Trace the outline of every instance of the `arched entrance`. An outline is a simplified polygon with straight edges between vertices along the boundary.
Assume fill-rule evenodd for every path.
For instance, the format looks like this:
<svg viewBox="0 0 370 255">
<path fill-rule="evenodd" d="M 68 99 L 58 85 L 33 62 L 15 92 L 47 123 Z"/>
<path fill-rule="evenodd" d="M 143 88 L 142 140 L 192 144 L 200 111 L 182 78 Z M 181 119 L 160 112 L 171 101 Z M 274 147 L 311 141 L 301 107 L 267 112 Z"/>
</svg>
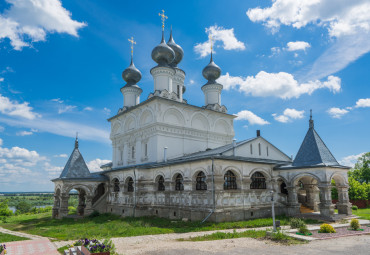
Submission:
<svg viewBox="0 0 370 255">
<path fill-rule="evenodd" d="M 331 177 L 332 190 L 333 189 L 335 189 L 337 193 L 337 197 L 338 201 L 337 200 L 336 206 L 338 210 L 338 214 L 352 215 L 352 205 L 349 201 L 348 190 L 349 186 L 345 178 L 339 173 L 334 173 Z"/>
<path fill-rule="evenodd" d="M 301 173 L 292 178 L 290 185 L 287 187 L 288 191 L 288 215 L 297 215 L 303 212 L 309 213 L 312 212 L 320 212 L 320 215 L 324 217 L 332 217 L 334 214 L 334 206 L 331 199 L 331 186 L 330 182 L 327 182 L 324 174 L 321 178 L 313 174 L 309 173 Z"/>
</svg>

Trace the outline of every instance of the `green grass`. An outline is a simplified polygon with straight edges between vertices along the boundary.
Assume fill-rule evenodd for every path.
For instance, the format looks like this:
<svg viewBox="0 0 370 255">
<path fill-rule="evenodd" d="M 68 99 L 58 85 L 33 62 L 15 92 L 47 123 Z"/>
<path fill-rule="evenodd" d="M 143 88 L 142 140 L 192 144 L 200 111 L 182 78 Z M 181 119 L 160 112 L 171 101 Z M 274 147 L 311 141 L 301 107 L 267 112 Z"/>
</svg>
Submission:
<svg viewBox="0 0 370 255">
<path fill-rule="evenodd" d="M 28 238 L 16 236 L 8 234 L 2 233 L 0 233 L 0 243 L 5 243 L 9 242 L 18 241 L 29 240 Z"/>
<path fill-rule="evenodd" d="M 370 208 L 366 208 L 368 209 L 364 209 L 352 210 L 352 212 L 353 214 L 359 216 L 360 218 L 370 220 Z"/>
<path fill-rule="evenodd" d="M 66 218 L 61 220 L 51 219 L 51 212 L 33 215 L 20 215 L 7 218 L 7 223 L 0 224 L 2 227 L 16 231 L 19 231 L 42 236 L 54 238 L 54 240 L 74 240 L 82 238 L 100 238 L 123 237 L 144 235 L 172 233 L 181 233 L 201 231 L 229 229 L 251 228 L 268 226 L 272 226 L 272 218 L 257 219 L 246 221 L 217 223 L 207 222 L 203 224 L 199 222 L 192 222 L 172 221 L 167 219 L 152 217 L 146 217 L 134 218 L 130 217 L 124 218 L 115 215 L 105 214 L 92 218 L 86 218 L 77 220 Z M 281 221 L 281 225 L 289 225 L 289 217 L 276 217 Z M 316 223 L 317 221 L 308 220 L 306 223 Z"/>
<path fill-rule="evenodd" d="M 224 239 L 243 238 L 248 237 L 257 239 L 266 237 L 266 231 L 260 230 L 261 231 L 249 230 L 242 232 L 236 232 L 235 229 L 233 233 L 228 233 L 218 232 L 206 235 L 196 237 L 192 237 L 187 239 L 177 239 L 180 241 L 205 241 L 220 240 Z"/>
<path fill-rule="evenodd" d="M 57 250 L 60 254 L 64 254 L 64 251 L 68 249 L 70 247 L 67 245 L 65 246 L 63 246 L 57 249 Z"/>
</svg>

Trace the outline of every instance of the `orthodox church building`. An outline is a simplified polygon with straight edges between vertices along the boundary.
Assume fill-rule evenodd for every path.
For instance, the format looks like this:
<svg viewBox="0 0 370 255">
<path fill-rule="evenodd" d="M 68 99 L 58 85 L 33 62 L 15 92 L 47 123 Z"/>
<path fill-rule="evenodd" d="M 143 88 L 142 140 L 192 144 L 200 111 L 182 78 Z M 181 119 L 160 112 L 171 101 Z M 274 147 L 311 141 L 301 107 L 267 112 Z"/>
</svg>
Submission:
<svg viewBox="0 0 370 255">
<path fill-rule="evenodd" d="M 80 152 L 77 137 L 74 149 L 60 177 L 52 180 L 55 185 L 55 201 L 53 209 L 53 218 L 61 218 L 68 215 L 68 200 L 70 191 L 75 188 L 79 193 L 78 213 L 86 216 L 95 210 L 102 213 L 107 212 L 123 216 L 155 216 L 173 219 L 207 220 L 216 222 L 241 220 L 271 216 L 271 198 L 275 200 L 275 210 L 277 214 L 298 215 L 303 207 L 320 213 L 322 217 L 334 218 L 334 210 L 331 195 L 331 180 L 334 179 L 338 190 L 339 200 L 336 205 L 339 214 L 352 214 L 348 196 L 348 183 L 347 172 L 349 168 L 339 164 L 316 131 L 311 115 L 307 133 L 294 160 L 264 138 L 258 129 L 255 137 L 242 141 L 235 142 L 233 122 L 236 116 L 228 113 L 221 101 L 223 85 L 217 82 L 222 70 L 215 63 L 211 53 L 210 62 L 201 72 L 206 81 L 199 92 L 204 94 L 204 105 L 200 106 L 188 104 L 184 96 L 185 90 L 185 73 L 179 66 L 184 55 L 182 48 L 175 43 L 172 32 L 167 43 L 164 38 L 164 26 L 162 26 L 162 41 L 152 51 L 152 58 L 156 64 L 150 71 L 154 81 L 153 91 L 144 102 L 140 100 L 142 90 L 140 86 L 141 72 L 135 67 L 132 56 L 130 65 L 122 72 L 122 77 L 126 84 L 120 90 L 123 96 L 123 106 L 116 115 L 108 119 L 111 125 L 112 162 L 101 167 L 103 171 L 96 173 L 90 172 Z"/>
</svg>

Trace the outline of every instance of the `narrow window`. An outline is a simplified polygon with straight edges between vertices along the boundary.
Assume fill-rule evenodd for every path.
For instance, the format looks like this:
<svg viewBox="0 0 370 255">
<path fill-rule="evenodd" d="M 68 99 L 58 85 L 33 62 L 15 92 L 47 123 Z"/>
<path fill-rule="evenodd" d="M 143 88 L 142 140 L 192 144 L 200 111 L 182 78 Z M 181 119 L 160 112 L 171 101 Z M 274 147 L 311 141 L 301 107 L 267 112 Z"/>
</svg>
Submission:
<svg viewBox="0 0 370 255">
<path fill-rule="evenodd" d="M 259 142 L 258 146 L 259 152 L 260 157 L 261 155 L 261 146 Z"/>
<path fill-rule="evenodd" d="M 128 185 L 127 188 L 128 186 L 127 191 L 129 192 L 133 192 L 134 190 L 134 182 L 132 178 L 130 177 L 128 181 Z"/>
<path fill-rule="evenodd" d="M 115 192 L 119 192 L 120 190 L 119 184 L 121 183 L 119 181 L 116 177 L 113 181 L 114 186 L 113 187 L 113 191 Z"/>
<path fill-rule="evenodd" d="M 123 148 L 121 148 L 120 153 L 120 161 L 123 161 Z"/>
<path fill-rule="evenodd" d="M 266 148 L 267 156 L 269 156 L 269 150 L 268 145 Z"/>
<path fill-rule="evenodd" d="M 132 146 L 131 153 L 132 153 L 131 158 L 134 159 L 135 157 L 135 148 L 136 147 Z"/>
<path fill-rule="evenodd" d="M 266 180 L 263 174 L 259 172 L 257 172 L 253 174 L 251 178 L 252 180 L 252 182 L 250 186 L 251 189 L 266 189 Z"/>
<path fill-rule="evenodd" d="M 180 96 L 180 87 L 181 86 L 177 85 L 177 94 L 179 98 Z"/>
<path fill-rule="evenodd" d="M 179 173 L 176 177 L 175 182 L 175 190 L 180 191 L 184 190 L 183 179 L 182 175 L 180 174 Z"/>
<path fill-rule="evenodd" d="M 164 179 L 163 176 L 160 176 L 158 180 L 158 191 L 165 191 Z"/>
<path fill-rule="evenodd" d="M 250 143 L 250 153 L 252 156 L 253 152 L 252 143 L 251 145 Z"/>
<path fill-rule="evenodd" d="M 234 173 L 231 171 L 229 170 L 225 173 L 224 178 L 224 190 L 232 190 L 237 189 L 236 177 Z"/>
<path fill-rule="evenodd" d="M 148 145 L 146 142 L 145 147 L 145 156 L 148 156 Z"/>
<path fill-rule="evenodd" d="M 196 180 L 196 190 L 207 190 L 207 185 L 205 181 L 206 179 L 206 177 L 203 171 L 202 171 L 197 175 Z"/>
</svg>

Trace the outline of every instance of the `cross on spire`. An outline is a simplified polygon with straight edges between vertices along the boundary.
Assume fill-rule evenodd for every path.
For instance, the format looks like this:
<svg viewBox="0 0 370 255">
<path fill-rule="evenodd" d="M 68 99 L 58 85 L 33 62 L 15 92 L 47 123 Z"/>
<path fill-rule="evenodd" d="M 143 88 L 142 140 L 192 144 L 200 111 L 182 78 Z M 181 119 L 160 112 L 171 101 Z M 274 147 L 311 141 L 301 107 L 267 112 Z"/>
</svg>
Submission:
<svg viewBox="0 0 370 255">
<path fill-rule="evenodd" d="M 133 56 L 134 44 L 136 44 L 136 42 L 135 42 L 133 37 L 132 37 L 129 39 L 128 40 L 131 44 L 131 58 Z"/>
<path fill-rule="evenodd" d="M 312 118 L 312 109 L 310 109 L 310 117 L 309 124 L 309 128 L 314 128 L 314 122 Z"/>
<path fill-rule="evenodd" d="M 75 150 L 76 149 L 79 147 L 78 140 L 78 132 L 76 132 L 75 146 Z"/>
<path fill-rule="evenodd" d="M 169 18 L 165 15 L 165 11 L 163 9 L 161 14 L 160 12 L 159 15 L 161 17 L 162 23 L 162 30 L 164 30 L 164 25 L 165 27 L 164 23 L 165 25 L 165 20 Z"/>
</svg>

